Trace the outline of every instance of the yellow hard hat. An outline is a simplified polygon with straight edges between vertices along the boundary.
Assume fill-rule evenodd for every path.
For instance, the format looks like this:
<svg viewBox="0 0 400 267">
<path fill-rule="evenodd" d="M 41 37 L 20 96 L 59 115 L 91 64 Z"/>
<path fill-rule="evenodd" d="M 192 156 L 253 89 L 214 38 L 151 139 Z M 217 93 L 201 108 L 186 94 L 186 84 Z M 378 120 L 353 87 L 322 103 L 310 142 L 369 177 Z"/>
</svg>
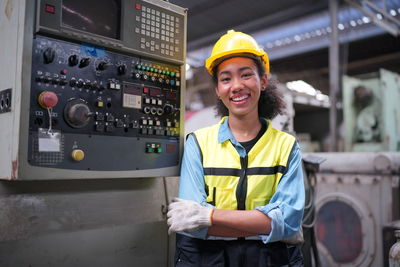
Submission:
<svg viewBox="0 0 400 267">
<path fill-rule="evenodd" d="M 241 32 L 237 32 L 233 30 L 229 30 L 226 34 L 221 37 L 215 44 L 212 50 L 211 56 L 206 60 L 205 65 L 206 68 L 211 75 L 213 75 L 212 71 L 215 65 L 221 62 L 221 59 L 238 54 L 251 54 L 259 57 L 261 61 L 265 68 L 265 72 L 268 76 L 269 72 L 269 59 L 267 54 L 257 43 L 254 38 L 246 34 Z"/>
</svg>

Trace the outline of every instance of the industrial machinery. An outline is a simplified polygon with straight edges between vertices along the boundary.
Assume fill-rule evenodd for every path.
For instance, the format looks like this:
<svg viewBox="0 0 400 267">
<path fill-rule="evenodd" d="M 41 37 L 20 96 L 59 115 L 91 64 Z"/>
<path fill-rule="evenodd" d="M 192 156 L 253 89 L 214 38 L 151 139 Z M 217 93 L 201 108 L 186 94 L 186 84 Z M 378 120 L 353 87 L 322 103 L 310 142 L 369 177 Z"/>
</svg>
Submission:
<svg viewBox="0 0 400 267">
<path fill-rule="evenodd" d="M 399 183 L 400 153 L 396 152 L 343 152 L 341 153 L 315 153 L 309 154 L 327 159 L 321 166 L 317 175 L 315 191 L 316 215 L 316 235 L 318 251 L 320 256 L 321 266 L 386 266 L 388 255 L 388 249 L 384 247 L 387 238 L 383 238 L 383 233 L 388 224 L 400 218 L 400 188 Z"/>
<path fill-rule="evenodd" d="M 58 0 L 42 0 L 38 1 L 5 1 L 4 15 L 0 16 L 2 41 L 1 58 L 4 67 L 0 75 L 0 138 L 3 150 L 0 160 L 0 179 L 13 180 L 26 180 L 172 176 L 177 175 L 183 140 L 183 113 L 181 107 L 185 85 L 186 10 L 167 2 L 156 0 L 104 0 L 100 1 Z"/>
<path fill-rule="evenodd" d="M 343 94 L 344 112 L 345 134 L 345 151 L 367 151 L 371 152 L 386 151 L 400 151 L 400 128 L 398 127 L 400 120 L 400 107 L 397 102 L 400 97 L 400 76 L 387 70 L 381 69 L 378 76 L 362 79 L 346 76 L 343 77 Z"/>
</svg>

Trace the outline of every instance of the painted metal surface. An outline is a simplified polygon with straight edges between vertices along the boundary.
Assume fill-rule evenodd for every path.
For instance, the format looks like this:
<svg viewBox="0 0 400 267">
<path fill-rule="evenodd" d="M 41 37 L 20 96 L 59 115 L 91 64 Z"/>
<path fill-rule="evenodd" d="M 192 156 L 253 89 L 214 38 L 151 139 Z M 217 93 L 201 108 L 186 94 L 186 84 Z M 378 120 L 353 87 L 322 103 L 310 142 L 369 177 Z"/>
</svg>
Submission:
<svg viewBox="0 0 400 267">
<path fill-rule="evenodd" d="M 317 174 L 316 193 L 316 206 L 317 222 L 316 227 L 317 243 L 321 258 L 321 266 L 383 266 L 383 262 L 387 255 L 383 255 L 382 232 L 383 226 L 394 220 L 398 219 L 400 207 L 399 198 L 399 183 L 400 153 L 396 152 L 364 153 L 312 153 L 311 155 L 327 158 L 325 162 L 321 164 L 319 173 Z M 354 220 L 350 220 L 350 213 L 343 213 L 344 207 L 353 213 Z M 359 233 L 354 240 L 349 240 L 348 236 L 355 233 Z M 334 214 L 335 220 L 323 220 Z M 343 207 L 341 211 L 338 207 Z M 325 242 L 329 239 L 329 244 Z M 332 233 L 333 237 L 329 238 Z"/>
<path fill-rule="evenodd" d="M 343 102 L 344 106 L 345 142 L 345 151 L 373 152 L 384 151 L 400 151 L 400 126 L 400 108 L 397 102 L 400 97 L 400 75 L 383 69 L 380 69 L 378 78 L 362 79 L 346 76 L 343 77 Z M 363 95 L 363 97 L 357 97 L 357 95 Z"/>
<path fill-rule="evenodd" d="M 0 182 L 0 267 L 15 266 L 155 266 L 167 266 L 174 252 L 174 238 L 168 236 L 165 215 L 167 200 L 177 195 L 178 177 L 173 177 L 163 178 L 87 180 L 75 181 L 60 181 Z"/>
</svg>

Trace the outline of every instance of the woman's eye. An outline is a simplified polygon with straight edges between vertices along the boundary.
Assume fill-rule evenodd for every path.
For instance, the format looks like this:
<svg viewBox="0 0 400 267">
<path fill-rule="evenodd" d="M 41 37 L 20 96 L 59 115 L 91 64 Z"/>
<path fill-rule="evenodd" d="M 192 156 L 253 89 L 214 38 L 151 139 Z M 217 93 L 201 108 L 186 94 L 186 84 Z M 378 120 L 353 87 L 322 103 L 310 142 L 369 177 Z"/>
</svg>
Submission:
<svg viewBox="0 0 400 267">
<path fill-rule="evenodd" d="M 250 77 L 254 74 L 252 73 L 243 73 L 242 76 L 243 77 L 245 78 Z"/>
<path fill-rule="evenodd" d="M 221 78 L 220 81 L 223 82 L 227 82 L 231 79 L 228 77 L 223 77 L 225 78 Z"/>
</svg>

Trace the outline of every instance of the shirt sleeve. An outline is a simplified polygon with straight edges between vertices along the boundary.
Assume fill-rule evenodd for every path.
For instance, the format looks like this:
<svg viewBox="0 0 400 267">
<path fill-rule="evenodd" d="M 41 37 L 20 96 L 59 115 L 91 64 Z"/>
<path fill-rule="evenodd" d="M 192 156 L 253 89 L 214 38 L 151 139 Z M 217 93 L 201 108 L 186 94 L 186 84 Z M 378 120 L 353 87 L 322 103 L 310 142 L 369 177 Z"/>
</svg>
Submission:
<svg viewBox="0 0 400 267">
<path fill-rule="evenodd" d="M 258 207 L 256 209 L 264 213 L 272 220 L 271 227 L 271 232 L 267 235 L 259 235 L 264 243 L 279 241 L 291 237 L 298 231 L 301 226 L 305 200 L 304 183 L 301 152 L 299 146 L 296 141 L 289 158 L 287 172 L 282 177 L 278 185 L 275 193 L 267 205 Z"/>
<path fill-rule="evenodd" d="M 180 176 L 179 189 L 179 198 L 196 201 L 197 202 L 204 206 L 211 206 L 206 202 L 207 196 L 205 190 L 205 185 L 200 151 L 194 136 L 190 134 L 186 142 L 183 156 Z M 197 238 L 205 239 L 207 237 L 208 227 L 203 227 L 196 231 L 188 233 L 188 232 L 181 233 L 189 236 Z"/>
</svg>

